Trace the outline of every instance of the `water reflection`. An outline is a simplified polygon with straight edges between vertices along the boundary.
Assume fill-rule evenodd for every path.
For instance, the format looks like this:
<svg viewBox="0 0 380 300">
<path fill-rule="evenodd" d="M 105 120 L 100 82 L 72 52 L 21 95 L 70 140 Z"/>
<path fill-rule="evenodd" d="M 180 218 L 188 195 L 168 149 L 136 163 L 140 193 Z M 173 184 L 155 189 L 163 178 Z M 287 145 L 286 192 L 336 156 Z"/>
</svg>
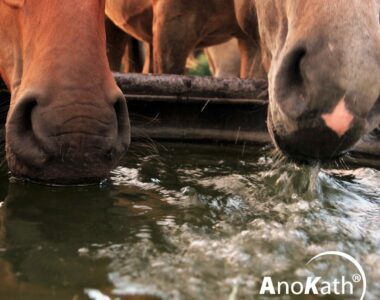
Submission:
<svg viewBox="0 0 380 300">
<path fill-rule="evenodd" d="M 306 267 L 305 263 L 313 256 L 327 250 L 343 251 L 359 259 L 367 273 L 369 289 L 366 299 L 378 299 L 380 295 L 380 237 L 378 230 L 380 223 L 380 191 L 379 172 L 371 169 L 343 170 L 321 170 L 317 167 L 301 167 L 288 163 L 275 167 L 269 155 L 255 149 L 242 156 L 240 149 L 227 147 L 177 146 L 167 145 L 168 150 L 158 156 L 152 155 L 130 159 L 124 166 L 115 170 L 111 180 L 100 187 L 62 188 L 45 187 L 26 183 L 10 183 L 0 208 L 0 294 L 8 299 L 268 299 L 257 295 L 263 275 L 271 275 L 276 280 L 301 280 L 312 273 L 327 278 L 355 272 L 353 268 L 338 259 Z M 270 299 L 318 299 L 311 296 L 294 298 L 278 296 Z M 8 186 L 6 177 L 1 180 L 0 186 Z M 342 299 L 352 299 L 345 295 Z"/>
<path fill-rule="evenodd" d="M 6 299 L 25 299 L 25 293 L 30 294 L 27 299 L 52 299 L 82 299 L 84 287 L 96 287 L 101 290 L 109 291 L 113 288 L 108 279 L 108 268 L 110 260 L 106 258 L 94 260 L 90 255 L 92 251 L 106 247 L 138 242 L 142 237 L 141 232 L 149 233 L 149 237 L 163 241 L 160 231 L 154 220 L 165 218 L 168 204 L 157 201 L 157 195 L 142 191 L 137 193 L 134 188 L 122 187 L 116 190 L 111 185 L 105 188 L 89 187 L 67 189 L 43 187 L 25 183 L 23 184 L 10 184 L 8 195 L 1 206 L 0 269 L 8 280 L 2 280 L 0 295 L 7 295 Z M 152 203 L 149 210 L 141 208 L 145 202 Z M 148 217 L 147 211 L 152 212 Z M 161 242 L 162 248 L 166 245 Z"/>
</svg>

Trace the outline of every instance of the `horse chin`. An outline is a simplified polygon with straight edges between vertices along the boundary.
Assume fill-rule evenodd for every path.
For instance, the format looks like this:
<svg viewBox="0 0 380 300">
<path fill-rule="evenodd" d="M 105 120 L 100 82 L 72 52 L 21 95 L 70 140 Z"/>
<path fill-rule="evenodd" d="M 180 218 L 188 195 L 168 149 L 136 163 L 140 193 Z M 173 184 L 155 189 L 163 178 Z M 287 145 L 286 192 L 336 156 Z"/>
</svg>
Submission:
<svg viewBox="0 0 380 300">
<path fill-rule="evenodd" d="M 8 156 L 8 163 L 13 177 L 24 180 L 45 185 L 76 186 L 97 184 L 109 176 L 112 168 L 105 164 L 96 164 L 96 169 L 93 164 L 88 164 L 79 168 L 70 164 L 53 162 L 45 166 L 45 168 L 40 168 L 28 165 L 20 161 L 14 156 Z M 111 166 L 115 167 L 116 165 Z"/>
<path fill-rule="evenodd" d="M 294 161 L 301 163 L 330 162 L 344 155 L 355 145 L 362 135 L 364 131 L 364 127 L 362 122 L 357 122 L 357 124 L 342 137 L 340 137 L 326 127 L 299 127 L 298 129 L 291 132 L 285 132 L 282 130 L 277 130 L 269 113 L 268 120 L 268 129 L 273 142 L 278 150 L 288 158 Z"/>
</svg>

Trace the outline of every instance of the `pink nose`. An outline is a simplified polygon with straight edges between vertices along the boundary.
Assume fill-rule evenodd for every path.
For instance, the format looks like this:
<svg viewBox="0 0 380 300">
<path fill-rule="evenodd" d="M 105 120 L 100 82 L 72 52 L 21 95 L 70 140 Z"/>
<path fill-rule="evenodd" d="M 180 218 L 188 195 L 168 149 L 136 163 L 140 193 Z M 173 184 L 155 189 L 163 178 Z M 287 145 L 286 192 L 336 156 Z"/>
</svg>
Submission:
<svg viewBox="0 0 380 300">
<path fill-rule="evenodd" d="M 340 137 L 342 137 L 350 128 L 352 122 L 354 118 L 352 114 L 347 110 L 346 105 L 345 98 L 342 98 L 335 108 L 333 109 L 332 113 L 322 114 L 322 118 L 324 121 L 327 127 L 328 127 L 333 131 Z"/>
</svg>

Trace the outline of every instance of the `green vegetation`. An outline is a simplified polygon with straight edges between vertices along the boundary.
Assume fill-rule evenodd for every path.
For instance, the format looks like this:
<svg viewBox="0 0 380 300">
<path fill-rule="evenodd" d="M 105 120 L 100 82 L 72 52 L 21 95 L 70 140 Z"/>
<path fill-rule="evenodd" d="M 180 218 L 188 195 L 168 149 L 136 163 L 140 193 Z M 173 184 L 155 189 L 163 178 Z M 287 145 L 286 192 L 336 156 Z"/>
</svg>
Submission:
<svg viewBox="0 0 380 300">
<path fill-rule="evenodd" d="M 208 60 L 205 54 L 201 53 L 196 59 L 193 66 L 189 69 L 189 73 L 187 74 L 194 76 L 211 76 L 211 72 L 209 67 Z"/>
</svg>

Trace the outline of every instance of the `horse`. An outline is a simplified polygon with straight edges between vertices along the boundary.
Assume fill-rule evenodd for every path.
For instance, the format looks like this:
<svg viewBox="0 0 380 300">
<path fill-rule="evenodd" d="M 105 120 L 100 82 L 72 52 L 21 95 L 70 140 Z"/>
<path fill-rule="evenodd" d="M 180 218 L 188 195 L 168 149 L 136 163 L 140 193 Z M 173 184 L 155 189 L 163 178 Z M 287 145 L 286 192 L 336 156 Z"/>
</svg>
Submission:
<svg viewBox="0 0 380 300">
<path fill-rule="evenodd" d="M 143 72 L 145 57 L 144 49 L 141 46 L 141 42 L 131 36 L 127 34 L 119 28 L 110 20 L 106 18 L 105 26 L 106 26 L 107 54 L 111 70 L 117 72 L 123 71 L 125 73 L 139 73 Z"/>
<path fill-rule="evenodd" d="M 0 75 L 11 93 L 11 100 L 5 128 L 6 158 L 11 173 L 15 176 L 42 182 L 58 184 L 77 184 L 97 182 L 106 176 L 117 165 L 130 144 L 130 132 L 129 117 L 125 98 L 113 79 L 106 56 L 106 43 L 104 19 L 105 0 L 67 0 L 63 1 L 47 0 L 32 1 L 18 0 L 0 0 Z"/>
<path fill-rule="evenodd" d="M 212 0 L 206 1 L 196 0 L 106 0 L 106 14 L 117 26 L 132 36 L 149 45 L 148 55 L 152 71 L 157 74 L 184 74 L 187 60 L 190 54 L 197 48 L 205 48 L 229 41 L 233 37 L 237 38 L 241 57 L 240 77 L 244 78 L 254 76 L 251 72 L 251 67 L 256 55 L 253 51 L 257 49 L 255 37 L 246 35 L 240 28 L 236 19 L 233 0 Z"/>
<path fill-rule="evenodd" d="M 110 63 L 111 70 L 115 72 L 132 73 L 145 73 L 150 71 L 144 71 L 145 54 L 144 43 L 134 38 L 114 24 L 109 18 L 106 18 L 107 55 Z M 234 38 L 225 43 L 209 47 L 204 49 L 204 52 L 207 56 L 211 72 L 214 77 L 229 77 L 236 78 L 240 76 L 240 70 L 241 62 L 238 41 Z M 196 60 L 193 54 L 189 56 L 186 66 L 190 68 L 196 64 Z"/>
<path fill-rule="evenodd" d="M 286 156 L 301 161 L 323 161 L 339 157 L 349 150 L 366 134 L 378 126 L 380 122 L 380 34 L 379 13 L 380 1 L 340 0 L 333 1 L 323 0 L 235 0 L 235 9 L 239 24 L 245 33 L 255 36 L 258 27 L 262 64 L 268 75 L 269 87 L 269 99 L 268 126 L 273 142 Z"/>
<path fill-rule="evenodd" d="M 108 19 L 106 22 L 107 48 L 107 54 L 112 72 L 132 73 L 143 73 L 143 69 L 145 58 L 145 54 L 142 43 L 121 30 Z M 232 39 L 225 43 L 203 49 L 205 54 L 206 54 L 212 75 L 218 78 L 238 78 L 240 75 L 240 68 L 241 62 L 237 39 Z M 186 68 L 192 68 L 197 64 L 195 55 L 190 55 L 187 61 Z"/>
<path fill-rule="evenodd" d="M 143 69 L 143 73 L 153 73 L 153 51 L 152 46 L 153 40 L 152 35 L 153 37 L 152 29 L 153 15 L 152 0 L 106 0 L 106 5 L 105 10 L 108 17 L 116 26 L 133 38 L 138 40 L 143 43 L 145 57 L 145 61 Z M 125 49 L 117 42 L 112 45 L 120 49 Z M 134 59 L 134 57 L 130 57 L 126 60 Z"/>
<path fill-rule="evenodd" d="M 221 78 L 236 78 L 240 77 L 240 71 L 241 61 L 239 47 L 237 39 L 234 38 L 225 43 L 206 48 L 205 47 L 204 51 L 207 56 L 209 63 L 211 71 L 214 77 Z M 266 74 L 262 67 L 260 57 L 259 55 L 254 58 L 250 69 L 249 78 L 262 79 L 266 79 Z"/>
<path fill-rule="evenodd" d="M 234 78 L 238 78 L 240 75 L 240 68 L 241 62 L 238 44 L 238 42 L 236 39 L 232 39 L 226 42 L 215 46 L 210 47 L 203 49 L 208 59 L 210 69 L 214 77 L 221 78 L 227 78 L 229 77 Z"/>
</svg>

